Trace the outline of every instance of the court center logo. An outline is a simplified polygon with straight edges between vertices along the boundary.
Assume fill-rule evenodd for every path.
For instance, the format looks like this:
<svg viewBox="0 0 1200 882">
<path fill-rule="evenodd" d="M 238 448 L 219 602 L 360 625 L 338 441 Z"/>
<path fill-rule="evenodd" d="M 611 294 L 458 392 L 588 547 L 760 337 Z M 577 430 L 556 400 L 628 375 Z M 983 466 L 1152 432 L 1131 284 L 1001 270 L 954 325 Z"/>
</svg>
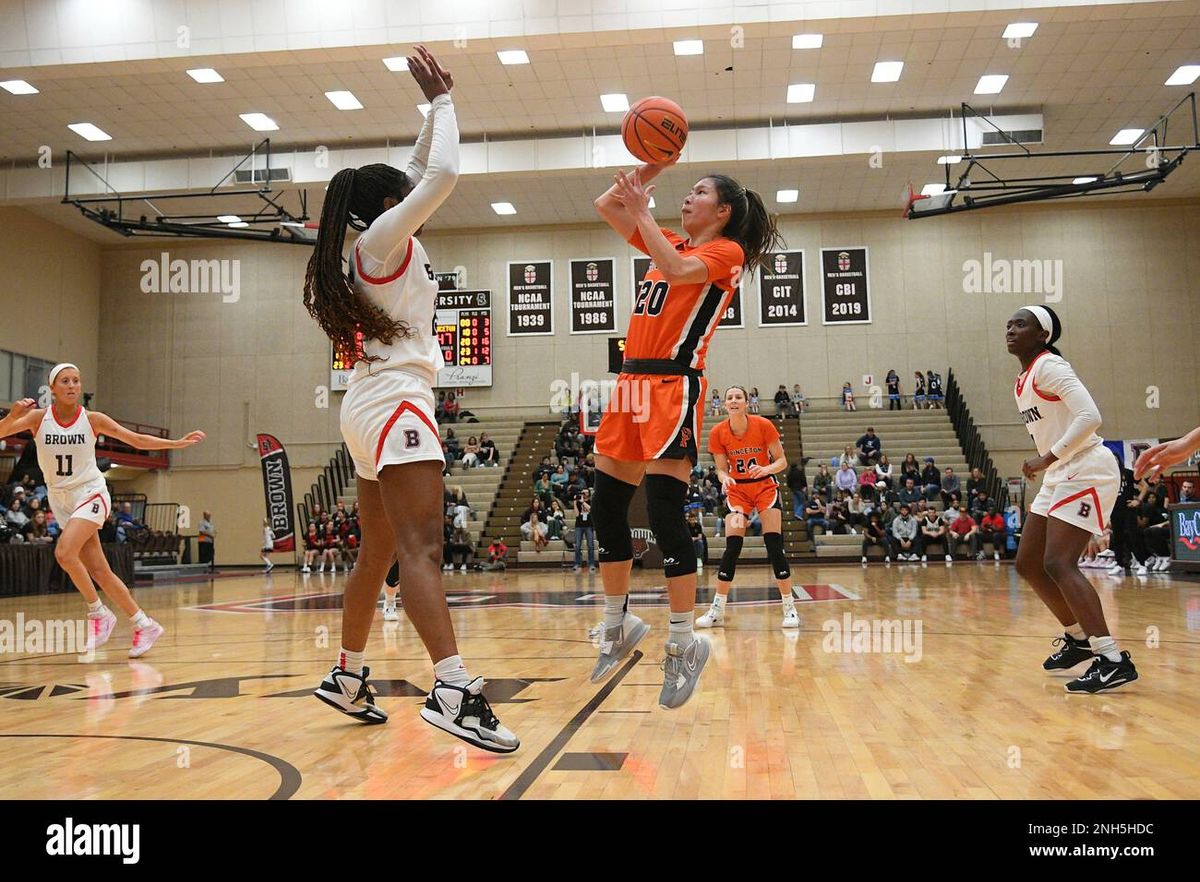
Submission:
<svg viewBox="0 0 1200 882">
<path fill-rule="evenodd" d="M 559 413 L 568 411 L 573 414 L 583 412 L 584 424 L 593 427 L 598 425 L 600 415 L 607 412 L 630 413 L 635 423 L 645 423 L 650 417 L 651 380 L 644 378 L 636 381 L 630 380 L 620 383 L 615 379 L 597 380 L 581 378 L 579 372 L 572 372 L 570 379 L 556 379 L 551 382 L 549 404 L 552 411 Z"/>
<path fill-rule="evenodd" d="M 1059 259 L 1042 259 L 1012 260 L 1001 258 L 994 258 L 991 252 L 985 252 L 982 261 L 973 259 L 965 261 L 962 265 L 963 274 L 963 292 L 969 294 L 1032 294 L 1044 296 L 1046 303 L 1057 303 L 1063 299 L 1063 261 Z"/>
<path fill-rule="evenodd" d="M 923 624 L 921 619 L 892 620 L 857 618 L 847 611 L 840 620 L 834 619 L 826 620 L 821 627 L 825 634 L 821 647 L 826 653 L 883 654 L 903 654 L 905 663 L 915 663 L 920 661 L 923 655 L 922 640 Z"/>
<path fill-rule="evenodd" d="M 54 620 L 26 619 L 23 613 L 18 613 L 15 620 L 0 619 L 0 655 L 11 654 L 29 655 L 48 654 L 70 654 L 85 656 L 88 652 L 88 629 L 86 620 Z"/>
<path fill-rule="evenodd" d="M 160 260 L 146 259 L 140 263 L 141 277 L 140 288 L 143 293 L 176 294 L 199 294 L 220 293 L 224 303 L 237 303 L 240 299 L 240 260 L 236 259 L 172 259 L 166 251 L 160 253 Z"/>
</svg>

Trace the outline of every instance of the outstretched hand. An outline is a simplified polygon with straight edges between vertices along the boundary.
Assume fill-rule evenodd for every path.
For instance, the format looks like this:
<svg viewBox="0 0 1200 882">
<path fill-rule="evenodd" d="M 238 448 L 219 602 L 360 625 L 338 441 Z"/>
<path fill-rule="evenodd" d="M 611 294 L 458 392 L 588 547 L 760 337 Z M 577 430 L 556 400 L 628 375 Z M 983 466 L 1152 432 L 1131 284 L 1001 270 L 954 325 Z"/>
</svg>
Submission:
<svg viewBox="0 0 1200 882">
<path fill-rule="evenodd" d="M 1166 442 L 1155 445 L 1146 450 L 1137 458 L 1134 468 L 1135 480 L 1147 475 L 1158 475 L 1167 468 L 1186 461 L 1192 453 L 1192 448 L 1186 436 L 1170 442 Z"/>
<path fill-rule="evenodd" d="M 407 57 L 409 71 L 421 89 L 426 100 L 430 102 L 439 95 L 449 93 L 453 85 L 453 79 L 449 74 L 423 45 L 416 45 L 416 55 Z"/>
<path fill-rule="evenodd" d="M 187 434 L 187 435 L 175 442 L 176 449 L 182 449 L 205 440 L 206 435 L 203 431 L 195 430 Z"/>
<path fill-rule="evenodd" d="M 639 170 L 627 174 L 619 170 L 614 177 L 615 186 L 614 197 L 631 213 L 637 214 L 648 210 L 649 202 L 656 185 L 643 186 Z"/>
<path fill-rule="evenodd" d="M 10 410 L 9 414 L 13 419 L 18 419 L 36 408 L 37 402 L 31 398 L 24 398 L 15 402 Z"/>
</svg>

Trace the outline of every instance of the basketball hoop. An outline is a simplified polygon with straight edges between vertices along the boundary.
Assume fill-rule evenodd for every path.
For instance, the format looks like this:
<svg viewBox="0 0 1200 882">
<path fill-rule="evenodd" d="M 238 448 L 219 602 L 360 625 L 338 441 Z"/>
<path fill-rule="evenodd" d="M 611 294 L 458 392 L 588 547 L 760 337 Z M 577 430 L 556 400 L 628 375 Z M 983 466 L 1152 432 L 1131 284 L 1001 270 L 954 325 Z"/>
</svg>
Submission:
<svg viewBox="0 0 1200 882">
<path fill-rule="evenodd" d="M 930 196 L 917 193 L 910 180 L 902 194 L 903 207 L 902 218 L 907 219 L 911 218 L 913 204 L 919 200 L 931 198 Z"/>
</svg>

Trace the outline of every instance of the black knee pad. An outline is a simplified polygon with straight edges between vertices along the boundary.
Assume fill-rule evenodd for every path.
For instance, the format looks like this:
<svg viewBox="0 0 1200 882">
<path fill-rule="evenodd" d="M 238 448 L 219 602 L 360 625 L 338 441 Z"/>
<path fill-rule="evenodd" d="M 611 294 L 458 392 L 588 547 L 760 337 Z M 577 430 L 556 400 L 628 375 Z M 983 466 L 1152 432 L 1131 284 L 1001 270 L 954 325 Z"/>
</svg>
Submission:
<svg viewBox="0 0 1200 882">
<path fill-rule="evenodd" d="M 664 571 L 667 578 L 696 573 L 696 557 L 683 509 L 686 502 L 687 484 L 669 475 L 650 474 L 645 478 L 648 520 L 664 559 Z"/>
<path fill-rule="evenodd" d="M 399 562 L 395 561 L 392 565 L 387 574 L 385 580 L 387 586 L 393 588 L 397 587 L 400 579 L 399 574 Z"/>
<path fill-rule="evenodd" d="M 733 582 L 737 564 L 745 539 L 741 536 L 727 536 L 726 541 L 726 547 L 718 571 L 718 580 L 728 582 Z"/>
<path fill-rule="evenodd" d="M 763 534 L 764 543 L 768 552 L 768 556 L 776 579 L 781 580 L 789 578 L 791 573 L 784 548 L 782 534 L 777 532 Z"/>
<path fill-rule="evenodd" d="M 628 509 L 637 487 L 619 480 L 597 469 L 590 514 L 598 547 L 598 558 L 600 562 L 617 562 L 633 560 L 633 548 L 628 519 Z"/>
</svg>

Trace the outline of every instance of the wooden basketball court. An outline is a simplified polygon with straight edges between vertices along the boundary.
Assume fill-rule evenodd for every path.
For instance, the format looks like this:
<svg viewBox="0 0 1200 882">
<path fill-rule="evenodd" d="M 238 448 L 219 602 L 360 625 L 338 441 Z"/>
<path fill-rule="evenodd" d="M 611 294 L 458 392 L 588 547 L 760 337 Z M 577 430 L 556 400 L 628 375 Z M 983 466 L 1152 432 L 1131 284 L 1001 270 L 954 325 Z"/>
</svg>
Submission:
<svg viewBox="0 0 1200 882">
<path fill-rule="evenodd" d="M 485 675 L 496 714 L 524 740 L 519 752 L 502 758 L 470 748 L 422 722 L 417 715 L 432 669 L 410 624 L 376 620 L 366 659 L 390 722 L 374 727 L 357 726 L 310 697 L 338 648 L 342 575 L 250 574 L 136 592 L 148 610 L 169 632 L 141 661 L 126 659 L 130 629 L 124 621 L 91 663 L 72 655 L 0 656 L 0 697 L 6 726 L 0 736 L 0 798 L 591 799 L 624 798 L 1128 799 L 1200 797 L 1199 701 L 1192 685 L 1200 673 L 1200 585 L 1163 576 L 1122 580 L 1092 573 L 1115 634 L 1135 658 L 1142 679 L 1119 692 L 1083 697 L 1064 693 L 1066 674 L 1041 671 L 1056 625 L 1010 565 L 987 563 L 802 567 L 794 574 L 803 596 L 800 633 L 783 633 L 767 569 L 744 568 L 726 628 L 712 632 L 715 652 L 695 698 L 674 713 L 657 708 L 666 607 L 656 575 L 635 573 L 633 602 L 654 628 L 638 655 L 600 685 L 587 681 L 596 655 L 586 632 L 599 618 L 599 577 L 542 572 L 447 574 L 444 581 L 463 655 L 472 671 Z M 0 600 L 0 620 L 70 618 L 80 613 L 73 593 Z M 701 574 L 701 604 L 710 597 L 716 572 Z M 873 646 L 858 631 L 862 623 L 877 630 Z"/>
</svg>

